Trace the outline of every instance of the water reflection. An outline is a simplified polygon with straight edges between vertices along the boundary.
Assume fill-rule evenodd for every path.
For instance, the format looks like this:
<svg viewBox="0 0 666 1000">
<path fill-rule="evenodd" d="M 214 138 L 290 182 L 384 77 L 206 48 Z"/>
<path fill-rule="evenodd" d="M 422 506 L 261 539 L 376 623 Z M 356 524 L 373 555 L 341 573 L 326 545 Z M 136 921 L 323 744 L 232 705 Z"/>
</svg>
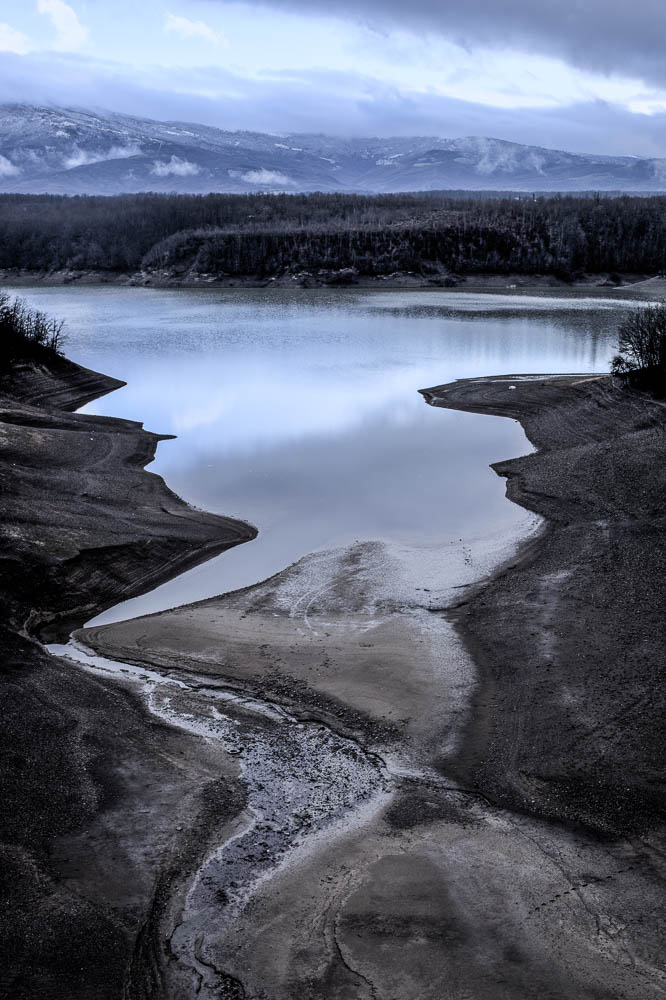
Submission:
<svg viewBox="0 0 666 1000">
<path fill-rule="evenodd" d="M 257 582 L 315 548 L 375 537 L 418 546 L 513 531 L 523 514 L 504 500 L 504 484 L 488 467 L 490 462 L 526 451 L 525 437 L 514 422 L 428 408 L 416 389 L 460 377 L 511 372 L 591 371 L 608 369 L 622 307 L 613 302 L 506 296 L 462 296 L 458 293 L 266 292 L 159 290 L 100 287 L 22 290 L 31 303 L 67 319 L 69 357 L 128 381 L 127 387 L 88 406 L 86 410 L 141 420 L 152 430 L 179 435 L 176 441 L 161 444 L 153 466 L 182 497 L 204 508 L 243 517 L 260 527 L 260 538 L 158 589 L 151 597 L 128 603 L 134 615 Z"/>
</svg>

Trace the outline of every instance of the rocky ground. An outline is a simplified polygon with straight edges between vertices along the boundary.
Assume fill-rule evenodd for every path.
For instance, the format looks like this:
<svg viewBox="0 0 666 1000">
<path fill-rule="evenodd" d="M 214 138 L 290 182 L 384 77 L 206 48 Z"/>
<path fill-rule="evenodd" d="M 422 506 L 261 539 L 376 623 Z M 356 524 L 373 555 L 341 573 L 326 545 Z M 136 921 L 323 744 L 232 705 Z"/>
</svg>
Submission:
<svg viewBox="0 0 666 1000">
<path fill-rule="evenodd" d="M 606 378 L 517 377 L 465 381 L 424 391 L 428 403 L 519 418 L 538 452 L 497 466 L 512 499 L 545 517 L 545 527 L 486 580 L 456 591 L 436 589 L 446 551 L 415 555 L 377 542 L 310 556 L 259 586 L 159 614 L 74 633 L 85 649 L 64 645 L 66 629 L 130 591 L 141 551 L 140 586 L 250 535 L 246 525 L 192 511 L 141 468 L 157 439 L 127 422 L 73 415 L 6 399 L 2 428 L 17 480 L 3 522 L 11 595 L 2 680 L 7 711 L 2 827 L 4 884 L 2 988 L 7 997 L 329 1000 L 645 1000 L 664 996 L 663 746 L 665 413 L 661 404 L 619 389 Z M 30 636 L 35 629 L 52 643 L 50 656 Z M 25 372 L 24 395 L 41 391 Z"/>
</svg>

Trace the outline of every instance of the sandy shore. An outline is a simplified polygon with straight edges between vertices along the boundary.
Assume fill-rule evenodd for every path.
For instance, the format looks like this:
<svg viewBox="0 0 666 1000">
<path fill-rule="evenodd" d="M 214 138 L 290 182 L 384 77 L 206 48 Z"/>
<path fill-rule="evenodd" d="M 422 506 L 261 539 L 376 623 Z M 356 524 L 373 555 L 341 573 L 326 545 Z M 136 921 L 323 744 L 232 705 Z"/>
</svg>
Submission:
<svg viewBox="0 0 666 1000">
<path fill-rule="evenodd" d="M 619 389 L 604 377 L 513 377 L 465 381 L 424 391 L 428 403 L 518 418 L 539 452 L 498 466 L 511 498 L 545 517 L 547 527 L 502 568 L 452 601 L 437 602 L 395 549 L 375 543 L 312 555 L 257 587 L 144 618 L 85 630 L 77 636 L 113 661 L 97 665 L 125 681 L 160 719 L 239 759 L 253 821 L 206 856 L 183 899 L 161 912 L 153 933 L 173 943 L 159 961 L 163 996 L 179 997 L 195 987 L 201 997 L 352 998 L 489 1000 L 493 998 L 641 998 L 663 996 L 663 742 L 665 413 L 662 406 Z"/>
</svg>

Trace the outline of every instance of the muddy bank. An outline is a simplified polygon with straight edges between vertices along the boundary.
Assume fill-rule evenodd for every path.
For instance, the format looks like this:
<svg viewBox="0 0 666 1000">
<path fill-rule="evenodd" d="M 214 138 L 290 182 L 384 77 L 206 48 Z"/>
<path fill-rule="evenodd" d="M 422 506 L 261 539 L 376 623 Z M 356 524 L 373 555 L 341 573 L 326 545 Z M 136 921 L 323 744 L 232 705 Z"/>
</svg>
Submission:
<svg viewBox="0 0 666 1000">
<path fill-rule="evenodd" d="M 70 412 L 88 400 L 123 384 L 62 360 L 50 371 L 21 367 L 0 394 L 3 458 L 0 480 L 3 502 L 1 571 L 10 624 L 46 638 L 67 636 L 72 627 L 88 619 L 93 612 L 151 587 L 210 556 L 256 536 L 255 530 L 243 522 L 196 511 L 173 494 L 160 477 L 144 471 L 163 436 L 146 431 L 132 421 Z"/>
<path fill-rule="evenodd" d="M 609 836 L 639 836 L 662 827 L 664 816 L 665 733 L 666 579 L 666 407 L 618 386 L 609 377 L 503 378 L 464 381 L 424 391 L 428 403 L 515 418 L 521 423 L 538 453 L 493 466 L 506 479 L 509 498 L 546 518 L 547 532 L 514 562 L 449 612 L 482 674 L 462 749 L 452 770 L 500 804 L 536 815 L 583 825 Z"/>
<path fill-rule="evenodd" d="M 612 295 L 614 291 L 620 291 L 622 295 L 635 293 L 641 297 L 663 297 L 666 292 L 666 279 L 640 274 L 623 274 L 621 282 L 611 281 L 606 273 L 587 275 L 578 280 L 564 281 L 550 274 L 494 274 L 452 275 L 443 270 L 441 275 L 427 275 L 403 271 L 377 276 L 351 275 L 348 269 L 323 275 L 315 272 L 299 271 L 272 276 L 203 274 L 195 272 L 149 270 L 133 272 L 114 272 L 63 270 L 55 271 L 16 270 L 0 270 L 0 282 L 11 287 L 81 285 L 85 286 L 104 284 L 162 288 L 291 288 L 296 287 L 333 289 L 338 288 L 430 290 L 443 287 L 446 291 L 512 293 L 523 291 L 546 291 Z"/>
<path fill-rule="evenodd" d="M 273 744 L 244 724 L 239 752 L 245 785 L 256 788 L 264 761 L 281 755 L 292 764 L 275 772 L 259 829 L 240 868 L 237 843 L 224 842 L 204 860 L 191 882 L 186 906 L 163 913 L 158 936 L 176 942 L 178 962 L 206 968 L 200 995 L 218 997 L 225 976 L 248 998 L 370 1000 L 526 1000 L 599 1000 L 663 996 L 664 877 L 663 833 L 658 800 L 662 697 L 657 676 L 663 659 L 663 576 L 657 580 L 663 519 L 663 409 L 614 389 L 605 378 L 472 380 L 427 391 L 428 401 L 521 419 L 539 453 L 497 466 L 509 479 L 510 496 L 546 517 L 549 526 L 493 578 L 465 591 L 462 600 L 436 599 L 423 564 L 395 546 L 368 543 L 309 556 L 256 587 L 135 620 L 81 630 L 76 637 L 111 660 L 104 666 L 114 678 L 122 675 L 159 715 L 166 700 L 173 726 L 203 726 L 209 738 L 228 742 L 234 731 L 219 726 L 220 696 L 245 700 L 250 715 L 271 706 L 290 714 Z M 309 754 L 299 749 L 298 727 L 324 724 L 328 751 L 356 768 L 378 767 L 367 793 L 337 798 L 331 772 L 322 771 L 333 805 L 323 809 L 320 783 L 315 808 L 289 813 L 300 834 L 274 855 L 275 813 L 310 781 Z M 632 625 L 619 643 L 615 620 L 624 609 Z M 172 695 L 174 682 L 191 692 L 182 705 Z M 631 571 L 634 536 L 644 538 Z M 608 537 L 608 549 L 595 548 L 597 536 Z M 446 552 L 437 553 L 442 576 Z"/>
<path fill-rule="evenodd" d="M 233 758 L 187 734 L 176 733 L 156 721 L 132 693 L 73 669 L 71 664 L 47 654 L 32 636 L 61 636 L 95 611 L 255 534 L 247 524 L 194 511 L 171 493 L 159 477 L 144 471 L 161 437 L 127 421 L 71 413 L 72 409 L 123 384 L 61 359 L 50 368 L 18 367 L 0 395 L 1 489 L 2 498 L 0 580 L 3 619 L 0 628 L 0 686 L 3 706 L 0 838 L 3 907 L 0 922 L 0 994 L 13 998 L 113 998 L 159 994 L 150 951 L 155 915 L 225 827 L 243 807 L 245 796 Z"/>
</svg>

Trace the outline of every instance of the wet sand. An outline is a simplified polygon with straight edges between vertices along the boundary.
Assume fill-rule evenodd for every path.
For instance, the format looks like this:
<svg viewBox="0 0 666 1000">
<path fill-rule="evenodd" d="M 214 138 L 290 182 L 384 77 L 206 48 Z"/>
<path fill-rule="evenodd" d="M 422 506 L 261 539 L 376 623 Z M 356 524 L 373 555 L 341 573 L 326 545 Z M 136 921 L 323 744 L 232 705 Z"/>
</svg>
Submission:
<svg viewBox="0 0 666 1000">
<path fill-rule="evenodd" d="M 545 526 L 487 578 L 463 589 L 434 592 L 439 570 L 446 577 L 445 551 L 416 562 L 398 547 L 373 543 L 312 555 L 256 587 L 145 618 L 82 630 L 75 637 L 111 661 L 53 646 L 80 659 L 77 665 L 18 635 L 18 602 L 6 648 L 6 690 L 17 702 L 10 738 L 26 749 L 11 763 L 3 843 L 11 870 L 5 993 L 13 997 L 215 998 L 437 1000 L 650 998 L 664 996 L 663 776 L 664 408 L 614 387 L 607 378 L 501 378 L 454 383 L 423 392 L 430 403 L 518 418 L 539 452 L 499 465 L 511 498 L 545 518 Z M 173 553 L 160 538 L 178 531 L 177 560 L 197 559 L 212 545 L 238 541 L 239 523 L 192 511 L 174 497 L 160 530 L 135 499 L 144 490 L 163 500 L 166 488 L 139 468 L 148 443 L 135 424 L 32 410 L 30 442 L 48 432 L 48 453 L 81 475 L 95 475 L 86 442 L 69 443 L 70 420 L 95 436 L 104 425 L 118 440 L 93 452 L 107 474 L 134 487 L 116 495 L 122 533 L 104 506 L 96 528 L 117 531 L 131 552 L 145 533 L 156 539 L 142 554 L 153 574 L 174 572 Z M 65 624 L 131 584 L 135 562 L 120 562 L 125 579 L 111 583 L 113 560 L 75 576 L 89 591 L 35 588 L 44 635 L 62 641 Z M 24 508 L 25 551 L 58 552 L 33 502 Z M 52 523 L 70 502 L 66 478 L 50 473 Z M 86 512 L 101 500 L 79 491 L 80 549 L 90 548 Z M 52 577 L 32 555 L 32 582 Z M 27 425 L 24 405 L 18 424 L 5 423 L 9 439 Z M 132 535 L 125 522 L 129 511 L 143 514 Z M 22 436 L 13 443 L 17 456 L 30 454 Z"/>
</svg>

